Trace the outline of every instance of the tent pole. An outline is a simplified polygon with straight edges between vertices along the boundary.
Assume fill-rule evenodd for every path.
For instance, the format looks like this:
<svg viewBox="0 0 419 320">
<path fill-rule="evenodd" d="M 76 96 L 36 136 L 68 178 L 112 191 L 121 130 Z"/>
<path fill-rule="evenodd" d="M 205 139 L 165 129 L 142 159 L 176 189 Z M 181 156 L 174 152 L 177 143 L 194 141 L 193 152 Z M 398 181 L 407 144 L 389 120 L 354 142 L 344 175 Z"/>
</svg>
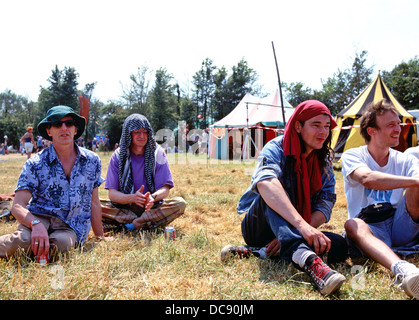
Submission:
<svg viewBox="0 0 419 320">
<path fill-rule="evenodd" d="M 247 113 L 246 118 L 247 128 L 249 126 L 248 111 L 248 104 L 246 101 L 246 113 Z"/>
<path fill-rule="evenodd" d="M 283 121 L 284 129 L 285 127 L 286 122 L 285 119 L 285 114 L 283 100 L 282 94 L 282 90 L 280 78 L 279 72 L 275 50 L 273 41 L 272 40 L 272 45 L 275 62 L 276 66 L 278 81 L 279 85 L 279 89 L 281 102 L 282 111 Z M 278 127 L 279 129 L 279 125 L 278 123 Z"/>
</svg>

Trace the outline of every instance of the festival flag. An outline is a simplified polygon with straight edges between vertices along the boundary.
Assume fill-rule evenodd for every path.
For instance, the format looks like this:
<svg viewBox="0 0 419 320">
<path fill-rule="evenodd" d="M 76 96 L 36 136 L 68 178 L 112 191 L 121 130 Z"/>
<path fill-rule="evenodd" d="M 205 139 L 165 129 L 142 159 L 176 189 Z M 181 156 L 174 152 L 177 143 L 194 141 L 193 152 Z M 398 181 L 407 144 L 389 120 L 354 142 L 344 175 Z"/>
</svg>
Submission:
<svg viewBox="0 0 419 320">
<path fill-rule="evenodd" d="M 86 122 L 88 122 L 89 112 L 89 98 L 86 96 L 82 95 L 78 95 L 79 100 L 80 104 L 80 115 L 84 117 L 86 120 Z"/>
</svg>

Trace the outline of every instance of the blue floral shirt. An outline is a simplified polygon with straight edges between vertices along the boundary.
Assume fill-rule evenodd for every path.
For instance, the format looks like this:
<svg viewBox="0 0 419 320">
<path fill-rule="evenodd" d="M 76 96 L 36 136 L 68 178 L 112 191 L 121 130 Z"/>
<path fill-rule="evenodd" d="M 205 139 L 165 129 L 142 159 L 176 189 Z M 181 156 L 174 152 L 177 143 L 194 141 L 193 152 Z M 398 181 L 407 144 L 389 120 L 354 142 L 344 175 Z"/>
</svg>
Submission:
<svg viewBox="0 0 419 320">
<path fill-rule="evenodd" d="M 71 173 L 70 182 L 66 178 L 63 167 L 52 145 L 51 145 L 25 162 L 21 173 L 19 177 L 15 191 L 22 190 L 27 190 L 31 192 L 32 198 L 28 205 L 28 211 L 35 213 L 40 213 L 53 215 L 58 217 L 70 226 L 76 233 L 80 243 L 85 241 L 91 227 L 91 202 L 93 189 L 98 187 L 105 181 L 101 176 L 101 162 L 99 156 L 95 153 L 75 145 L 78 155 Z"/>
</svg>

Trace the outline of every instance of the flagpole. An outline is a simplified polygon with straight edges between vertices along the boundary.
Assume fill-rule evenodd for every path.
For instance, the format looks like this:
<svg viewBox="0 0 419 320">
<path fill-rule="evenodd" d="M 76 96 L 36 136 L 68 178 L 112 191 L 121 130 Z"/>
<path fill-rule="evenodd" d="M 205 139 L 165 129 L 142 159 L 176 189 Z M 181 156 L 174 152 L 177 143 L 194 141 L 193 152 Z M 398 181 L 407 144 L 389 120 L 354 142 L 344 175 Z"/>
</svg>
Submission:
<svg viewBox="0 0 419 320">
<path fill-rule="evenodd" d="M 84 144 L 85 142 L 85 147 L 88 148 L 88 138 L 89 112 L 89 107 L 90 97 L 88 97 L 84 95 L 78 95 L 80 106 L 80 115 L 84 117 L 86 119 L 85 132 L 85 139 Z M 86 100 L 87 98 L 87 102 Z"/>
<path fill-rule="evenodd" d="M 285 113 L 283 99 L 282 94 L 282 90 L 280 78 L 279 72 L 275 50 L 273 41 L 272 40 L 272 45 L 275 62 L 277 73 L 279 88 L 281 103 L 282 110 L 283 124 L 285 129 L 286 120 L 285 119 Z M 278 127 L 279 129 L 279 124 Z"/>
</svg>

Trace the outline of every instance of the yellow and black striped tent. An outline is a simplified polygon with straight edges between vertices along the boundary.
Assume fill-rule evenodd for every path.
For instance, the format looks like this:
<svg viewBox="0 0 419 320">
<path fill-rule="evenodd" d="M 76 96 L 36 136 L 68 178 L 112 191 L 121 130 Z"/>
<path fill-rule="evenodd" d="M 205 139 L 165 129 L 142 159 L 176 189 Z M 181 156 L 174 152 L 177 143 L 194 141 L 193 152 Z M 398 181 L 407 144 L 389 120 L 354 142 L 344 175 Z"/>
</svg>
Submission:
<svg viewBox="0 0 419 320">
<path fill-rule="evenodd" d="M 403 151 L 408 147 L 416 146 L 417 142 L 416 137 L 416 125 L 413 125 L 416 121 L 415 117 L 406 111 L 406 110 L 395 98 L 383 81 L 379 72 L 376 79 L 372 82 L 343 110 L 336 116 L 336 121 L 338 125 L 333 131 L 332 136 L 332 148 L 334 149 L 337 159 L 345 151 L 351 148 L 360 146 L 366 144 L 360 133 L 360 119 L 364 111 L 369 104 L 373 102 L 377 102 L 384 98 L 390 101 L 397 109 L 400 114 L 400 118 L 402 123 L 402 132 L 400 136 L 400 141 L 399 146 L 394 148 Z"/>
</svg>

